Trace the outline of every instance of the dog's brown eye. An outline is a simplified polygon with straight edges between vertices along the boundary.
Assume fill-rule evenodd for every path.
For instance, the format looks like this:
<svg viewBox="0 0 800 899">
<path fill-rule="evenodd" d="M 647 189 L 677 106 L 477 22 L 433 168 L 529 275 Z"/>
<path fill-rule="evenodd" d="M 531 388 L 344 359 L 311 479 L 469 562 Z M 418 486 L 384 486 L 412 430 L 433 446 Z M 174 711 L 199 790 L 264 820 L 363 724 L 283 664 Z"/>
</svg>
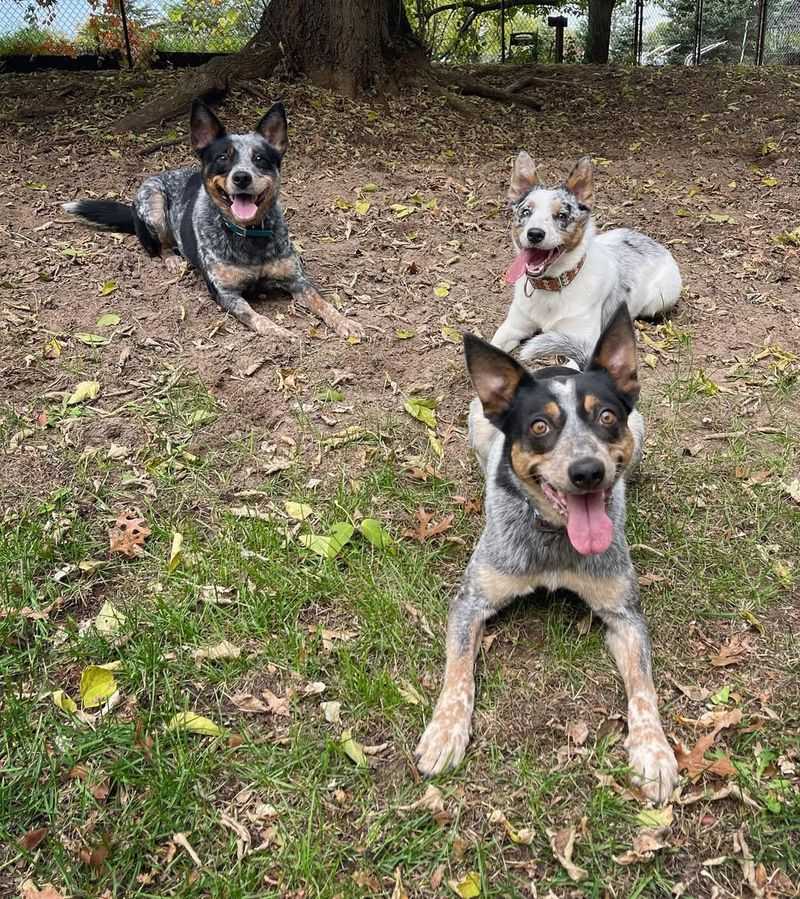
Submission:
<svg viewBox="0 0 800 899">
<path fill-rule="evenodd" d="M 617 416 L 610 410 L 607 409 L 602 411 L 598 417 L 600 424 L 607 427 L 613 426 L 617 421 Z"/>
<path fill-rule="evenodd" d="M 530 431 L 536 436 L 540 437 L 545 435 L 550 430 L 550 426 L 544 419 L 536 419 L 531 425 Z"/>
</svg>

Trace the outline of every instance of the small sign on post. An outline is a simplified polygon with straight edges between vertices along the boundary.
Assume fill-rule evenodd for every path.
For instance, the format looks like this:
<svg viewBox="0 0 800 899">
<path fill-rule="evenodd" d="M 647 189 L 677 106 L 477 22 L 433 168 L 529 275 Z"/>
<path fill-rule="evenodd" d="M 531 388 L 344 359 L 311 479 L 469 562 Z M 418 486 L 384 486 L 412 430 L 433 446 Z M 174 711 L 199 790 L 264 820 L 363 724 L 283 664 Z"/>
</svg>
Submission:
<svg viewBox="0 0 800 899">
<path fill-rule="evenodd" d="M 560 64 L 563 63 L 564 49 L 564 32 L 568 23 L 568 19 L 564 16 L 548 16 L 548 26 L 555 28 L 555 62 Z"/>
</svg>

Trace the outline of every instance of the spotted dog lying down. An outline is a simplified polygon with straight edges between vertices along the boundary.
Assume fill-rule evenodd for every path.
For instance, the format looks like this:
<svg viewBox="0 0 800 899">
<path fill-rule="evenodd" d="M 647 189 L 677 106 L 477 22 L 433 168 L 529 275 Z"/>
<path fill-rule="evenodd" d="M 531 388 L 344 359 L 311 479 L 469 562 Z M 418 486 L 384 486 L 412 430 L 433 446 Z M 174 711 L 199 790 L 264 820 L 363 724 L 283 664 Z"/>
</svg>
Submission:
<svg viewBox="0 0 800 899">
<path fill-rule="evenodd" d="M 249 134 L 227 134 L 223 124 L 205 104 L 196 100 L 192 106 L 190 124 L 191 144 L 200 161 L 200 167 L 171 170 L 143 181 L 133 206 L 106 200 L 81 200 L 64 204 L 65 210 L 92 225 L 119 232 L 134 234 L 151 257 L 174 250 L 203 275 L 214 300 L 248 327 L 262 335 L 291 340 L 293 334 L 252 309 L 244 296 L 278 288 L 290 293 L 294 300 L 314 313 L 341 337 L 364 336 L 360 324 L 346 318 L 322 297 L 306 275 L 301 260 L 293 249 L 279 201 L 281 159 L 288 148 L 287 121 L 283 104 L 275 103 Z"/>
<path fill-rule="evenodd" d="M 621 304 L 602 333 L 584 370 L 549 366 L 530 373 L 505 352 L 469 334 L 465 336 L 466 363 L 484 410 L 470 424 L 481 431 L 470 435 L 486 469 L 485 526 L 449 612 L 444 683 L 431 720 L 415 751 L 420 771 L 430 776 L 461 763 L 469 740 L 475 692 L 474 666 L 486 621 L 515 599 L 541 588 L 551 592 L 562 588 L 577 594 L 606 625 L 606 640 L 624 681 L 628 702 L 628 754 L 633 776 L 649 799 L 666 802 L 677 780 L 676 760 L 661 727 L 652 677 L 648 629 L 639 604 L 638 583 L 625 538 L 625 471 L 638 460 L 643 433 L 642 419 L 633 409 L 639 393 L 635 338 L 627 305 Z"/>
</svg>

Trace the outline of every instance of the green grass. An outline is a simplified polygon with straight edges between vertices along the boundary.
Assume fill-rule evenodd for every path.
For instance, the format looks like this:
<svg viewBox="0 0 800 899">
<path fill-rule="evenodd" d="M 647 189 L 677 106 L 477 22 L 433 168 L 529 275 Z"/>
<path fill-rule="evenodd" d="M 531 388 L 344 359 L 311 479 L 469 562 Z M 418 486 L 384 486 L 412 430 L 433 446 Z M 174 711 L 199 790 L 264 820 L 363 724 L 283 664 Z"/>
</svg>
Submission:
<svg viewBox="0 0 800 899">
<path fill-rule="evenodd" d="M 753 731 L 732 733 L 721 741 L 759 812 L 731 800 L 676 808 L 670 847 L 643 864 L 623 867 L 613 860 L 629 848 L 639 807 L 609 786 L 625 783 L 625 758 L 618 730 L 598 738 L 602 724 L 625 712 L 621 688 L 597 627 L 581 637 L 579 605 L 567 599 L 516 606 L 489 627 L 497 642 L 480 658 L 475 738 L 462 768 L 438 781 L 451 817 L 439 825 L 426 810 L 400 810 L 423 795 L 412 764 L 413 748 L 435 700 L 441 670 L 447 603 L 481 525 L 454 500 L 465 486 L 440 478 L 414 482 L 378 446 L 366 469 L 350 477 L 351 447 L 328 452 L 321 486 L 305 486 L 318 472 L 297 464 L 265 479 L 242 499 L 234 475 L 252 464 L 259 451 L 246 439 L 205 439 L 223 412 L 198 381 L 166 369 L 148 394 L 121 409 L 136 444 L 121 464 L 107 458 L 106 444 L 88 454 L 58 440 L 56 424 L 67 413 L 75 430 L 97 422 L 91 408 L 65 411 L 53 401 L 50 428 L 35 435 L 57 459 L 65 478 L 7 512 L 0 551 L 2 715 L 0 801 L 0 883 L 13 893 L 23 874 L 75 896 L 182 897 L 362 896 L 369 877 L 391 894 L 397 870 L 411 895 L 444 895 L 429 882 L 442 865 L 445 880 L 479 872 L 484 897 L 526 896 L 532 879 L 542 895 L 576 888 L 551 854 L 547 830 L 578 827 L 575 861 L 589 873 L 579 893 L 599 897 L 612 882 L 620 896 L 668 896 L 694 856 L 733 855 L 730 835 L 744 823 L 757 860 L 796 876 L 800 862 L 794 831 L 799 811 L 796 779 L 780 772 L 797 732 L 797 650 L 783 631 L 779 609 L 788 606 L 800 556 L 800 520 L 782 485 L 797 473 L 798 445 L 792 421 L 776 416 L 779 433 L 751 432 L 747 419 L 728 419 L 734 436 L 687 456 L 695 410 L 720 397 L 675 396 L 668 383 L 653 434 L 641 480 L 631 487 L 628 531 L 639 573 L 655 579 L 642 592 L 652 630 L 666 727 L 691 745 L 699 735 L 685 722 L 706 710 L 672 690 L 667 675 L 717 691 L 726 684 Z M 84 667 L 116 661 L 121 702 L 91 727 L 54 706 L 50 693 L 61 688 L 77 701 Z M 153 530 L 138 560 L 108 554 L 107 530 L 119 508 L 136 502 Z M 732 633 L 756 621 L 757 651 L 746 666 L 714 670 L 705 658 Z M 455 517 L 450 541 L 413 542 L 401 536 L 419 506 Z M 299 532 L 325 533 L 338 521 L 354 524 L 357 532 L 335 560 L 322 560 L 298 543 Z M 240 712 L 231 697 L 266 690 L 289 699 L 290 717 Z M 174 714 L 192 709 L 218 723 L 223 735 L 211 738 L 166 729 Z M 119 634 L 107 638 L 87 625 L 108 600 L 127 616 Z M 566 726 L 577 717 L 590 723 L 590 737 L 580 751 L 558 760 Z M 361 769 L 344 753 L 340 738 L 346 727 L 362 746 L 388 744 Z M 378 518 L 394 538 L 389 549 L 375 549 L 356 528 L 363 517 Z M 495 808 L 534 834 L 530 846 L 517 846 L 488 817 Z M 269 844 L 237 861 L 235 834 L 220 824 L 223 812 L 247 827 L 254 846 Z M 193 650 L 225 639 L 243 650 L 237 659 L 195 662 Z M 727 842 L 706 851 L 699 817 L 712 812 Z M 47 839 L 31 853 L 17 845 L 24 832 L 49 826 Z M 721 883 L 739 890 L 738 865 L 733 859 L 714 869 Z M 284 513 L 284 500 L 309 503 L 312 516 L 300 525 Z M 8 410 L 0 434 L 7 444 L 26 421 Z M 174 533 L 183 534 L 183 561 L 170 572 L 168 561 Z M 319 701 L 341 702 L 341 724 L 326 723 Z M 204 602 L 205 585 L 218 585 L 232 604 Z M 203 863 L 198 867 L 172 839 L 183 832 Z M 102 564 L 55 581 L 54 573 L 88 560 Z M 100 847 L 109 854 L 96 867 L 79 859 Z M 59 602 L 44 621 L 14 611 L 45 608 Z M 268 519 L 239 517 L 231 510 L 246 504 Z M 324 694 L 305 696 L 305 685 L 323 681 Z M 422 706 L 409 701 L 408 684 L 424 698 Z M 788 394 L 776 391 L 778 411 Z"/>
</svg>

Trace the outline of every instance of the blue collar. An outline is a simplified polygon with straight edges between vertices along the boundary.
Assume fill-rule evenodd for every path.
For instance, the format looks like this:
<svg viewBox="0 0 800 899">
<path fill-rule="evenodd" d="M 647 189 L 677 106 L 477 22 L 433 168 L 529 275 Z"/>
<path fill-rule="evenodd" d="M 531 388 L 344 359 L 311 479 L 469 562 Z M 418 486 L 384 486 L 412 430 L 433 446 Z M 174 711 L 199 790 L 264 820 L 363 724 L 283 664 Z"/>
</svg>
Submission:
<svg viewBox="0 0 800 899">
<path fill-rule="evenodd" d="M 243 227 L 236 224 L 223 217 L 223 221 L 226 227 L 235 234 L 241 237 L 258 237 L 263 238 L 273 236 L 273 228 L 252 227 Z"/>
</svg>

